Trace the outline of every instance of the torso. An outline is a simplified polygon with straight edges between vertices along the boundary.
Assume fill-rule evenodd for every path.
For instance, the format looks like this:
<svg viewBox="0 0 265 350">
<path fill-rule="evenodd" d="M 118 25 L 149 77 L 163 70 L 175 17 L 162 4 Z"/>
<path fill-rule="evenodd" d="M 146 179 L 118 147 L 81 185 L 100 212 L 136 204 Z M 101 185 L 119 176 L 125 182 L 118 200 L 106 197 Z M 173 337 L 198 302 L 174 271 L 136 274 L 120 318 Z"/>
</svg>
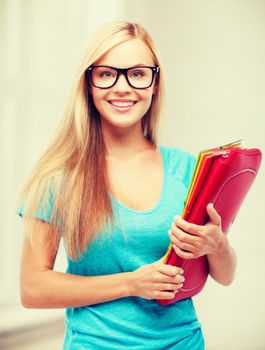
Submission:
<svg viewBox="0 0 265 350">
<path fill-rule="evenodd" d="M 186 197 L 195 159 L 183 151 L 165 147 L 161 145 L 158 152 L 144 150 L 126 160 L 120 161 L 126 157 L 108 157 L 108 162 L 118 174 L 115 183 L 121 181 L 120 185 L 128 185 L 124 189 L 127 194 L 126 198 L 117 197 L 126 207 L 119 205 L 113 201 L 113 225 L 101 231 L 79 260 L 75 261 L 68 259 L 68 266 L 67 273 L 83 276 L 101 276 L 134 271 L 141 266 L 152 263 L 160 259 L 167 251 L 170 241 L 167 232 L 172 224 L 173 215 L 181 215 Z M 139 349 L 183 349 L 187 350 L 204 349 L 203 338 L 195 310 L 191 299 L 186 299 L 167 306 L 161 306 L 154 300 L 147 300 L 136 297 L 129 297 L 79 308 L 68 308 L 66 315 L 66 335 L 64 349 L 81 349 L 85 347 L 101 350 L 109 349 L 109 344 L 114 344 L 118 350 L 131 349 L 133 344 Z M 136 203 L 140 211 L 128 210 L 131 205 L 130 201 Z M 163 193 L 160 193 L 163 175 L 162 163 L 165 170 L 163 186 Z M 161 158 L 160 151 L 163 155 L 163 164 Z M 104 328 L 104 336 L 101 335 Z M 159 322 L 159 333 L 157 331 Z"/>
<path fill-rule="evenodd" d="M 162 190 L 164 173 L 162 155 L 159 148 L 150 148 L 152 149 L 145 150 L 138 153 L 134 156 L 127 159 L 114 159 L 110 157 L 108 160 L 109 176 L 112 188 L 112 195 L 121 203 L 125 206 L 132 209 L 142 211 L 148 210 L 154 207 L 158 201 Z"/>
</svg>

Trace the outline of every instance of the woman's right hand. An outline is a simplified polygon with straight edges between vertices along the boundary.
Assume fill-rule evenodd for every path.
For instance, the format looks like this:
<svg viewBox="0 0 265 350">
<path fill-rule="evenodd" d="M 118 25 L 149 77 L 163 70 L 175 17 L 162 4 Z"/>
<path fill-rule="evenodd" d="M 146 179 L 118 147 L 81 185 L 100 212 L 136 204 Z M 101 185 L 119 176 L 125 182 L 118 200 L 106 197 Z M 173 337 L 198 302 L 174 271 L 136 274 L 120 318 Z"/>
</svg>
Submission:
<svg viewBox="0 0 265 350">
<path fill-rule="evenodd" d="M 173 299 L 178 291 L 183 285 L 184 279 L 183 274 L 183 270 L 179 267 L 163 264 L 162 259 L 152 264 L 145 265 L 132 272 L 132 295 L 140 297 L 151 300 L 152 299 Z"/>
</svg>

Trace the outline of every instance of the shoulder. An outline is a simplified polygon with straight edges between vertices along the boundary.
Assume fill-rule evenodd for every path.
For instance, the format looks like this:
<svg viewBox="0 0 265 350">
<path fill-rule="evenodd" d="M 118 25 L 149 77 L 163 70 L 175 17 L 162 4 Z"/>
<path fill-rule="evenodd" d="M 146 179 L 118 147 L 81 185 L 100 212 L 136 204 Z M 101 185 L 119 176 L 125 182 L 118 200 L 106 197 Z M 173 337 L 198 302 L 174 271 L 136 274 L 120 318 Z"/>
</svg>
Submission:
<svg viewBox="0 0 265 350">
<path fill-rule="evenodd" d="M 20 199 L 20 203 L 16 212 L 20 217 L 28 216 L 30 217 L 34 217 L 38 219 L 46 222 L 51 223 L 52 214 L 54 205 L 55 178 L 51 178 L 40 184 L 37 191 L 39 193 L 34 197 L 32 197 L 32 190 L 27 193 L 24 197 Z"/>
<path fill-rule="evenodd" d="M 190 180 L 194 170 L 196 159 L 194 155 L 188 151 L 178 147 L 170 147 L 162 145 L 159 145 L 162 154 L 164 159 L 165 165 L 169 173 L 175 177 L 179 179 L 185 183 L 188 184 Z"/>
<path fill-rule="evenodd" d="M 187 164 L 194 165 L 194 164 L 196 160 L 193 154 L 188 151 L 178 147 L 170 147 L 162 145 L 159 145 L 160 149 L 165 160 L 170 163 L 175 163 L 182 164 L 182 165 L 186 163 Z"/>
</svg>

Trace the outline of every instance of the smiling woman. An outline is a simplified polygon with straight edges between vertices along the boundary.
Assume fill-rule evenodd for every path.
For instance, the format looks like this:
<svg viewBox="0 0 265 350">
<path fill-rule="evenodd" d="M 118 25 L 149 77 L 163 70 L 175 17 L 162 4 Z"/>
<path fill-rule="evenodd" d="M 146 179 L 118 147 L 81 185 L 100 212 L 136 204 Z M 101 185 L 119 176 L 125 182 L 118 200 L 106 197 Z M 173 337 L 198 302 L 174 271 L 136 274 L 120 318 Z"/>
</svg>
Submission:
<svg viewBox="0 0 265 350">
<path fill-rule="evenodd" d="M 151 104 L 152 98 L 155 93 L 155 88 L 154 79 L 157 75 L 158 69 L 155 65 L 156 63 L 151 50 L 142 39 L 136 38 L 128 40 L 117 45 L 105 54 L 90 67 L 88 69 L 88 77 L 91 84 L 90 89 L 95 107 L 99 111 L 101 118 L 101 125 L 103 129 L 106 122 L 119 126 L 137 128 L 141 129 L 141 121 L 143 117 L 147 112 Z M 121 119 L 120 113 L 126 112 Z"/>
<path fill-rule="evenodd" d="M 66 308 L 66 326 L 64 349 L 144 349 L 156 350 L 169 349 L 204 350 L 204 341 L 200 325 L 191 298 L 164 307 L 158 304 L 154 299 L 172 299 L 184 283 L 183 270 L 178 267 L 163 264 L 162 259 L 170 241 L 167 232 L 171 226 L 173 216 L 181 213 L 196 159 L 183 149 L 165 147 L 157 143 L 157 131 L 163 100 L 163 71 L 150 36 L 141 25 L 127 22 L 114 22 L 100 28 L 86 49 L 65 113 L 54 140 L 40 160 L 24 188 L 18 213 L 24 218 L 25 233 L 21 267 L 21 298 L 24 306 L 38 308 Z M 211 255 L 212 270 L 221 274 L 232 274 L 234 267 L 233 252 L 226 240 L 222 256 L 213 253 L 213 247 L 210 243 L 205 253 Z M 64 241 L 68 258 L 67 274 L 54 271 L 54 264 L 61 237 Z M 214 222 L 203 229 L 206 235 L 213 234 L 223 236 L 218 225 Z M 220 261 L 224 255 L 227 259 L 227 264 L 224 268 Z M 217 213 L 212 208 L 211 215 L 216 218 Z"/>
</svg>

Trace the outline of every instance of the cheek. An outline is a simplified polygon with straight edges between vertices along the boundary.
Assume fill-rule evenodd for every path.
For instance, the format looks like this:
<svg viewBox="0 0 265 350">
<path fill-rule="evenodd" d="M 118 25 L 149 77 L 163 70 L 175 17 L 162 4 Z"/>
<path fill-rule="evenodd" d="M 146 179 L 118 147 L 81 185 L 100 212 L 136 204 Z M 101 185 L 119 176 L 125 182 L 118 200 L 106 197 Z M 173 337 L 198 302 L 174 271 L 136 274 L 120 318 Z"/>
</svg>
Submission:
<svg viewBox="0 0 265 350">
<path fill-rule="evenodd" d="M 144 100 L 146 109 L 150 109 L 149 108 L 152 102 L 153 95 L 152 90 L 150 91 L 147 92 L 149 93 L 146 93 L 143 99 Z"/>
<path fill-rule="evenodd" d="M 92 96 L 95 107 L 99 110 L 102 108 L 103 94 L 102 95 L 101 91 L 93 91 L 92 89 Z"/>
<path fill-rule="evenodd" d="M 153 90 L 152 88 L 147 88 L 149 89 L 138 90 L 134 90 L 139 99 L 143 101 L 149 101 L 152 96 Z"/>
</svg>

